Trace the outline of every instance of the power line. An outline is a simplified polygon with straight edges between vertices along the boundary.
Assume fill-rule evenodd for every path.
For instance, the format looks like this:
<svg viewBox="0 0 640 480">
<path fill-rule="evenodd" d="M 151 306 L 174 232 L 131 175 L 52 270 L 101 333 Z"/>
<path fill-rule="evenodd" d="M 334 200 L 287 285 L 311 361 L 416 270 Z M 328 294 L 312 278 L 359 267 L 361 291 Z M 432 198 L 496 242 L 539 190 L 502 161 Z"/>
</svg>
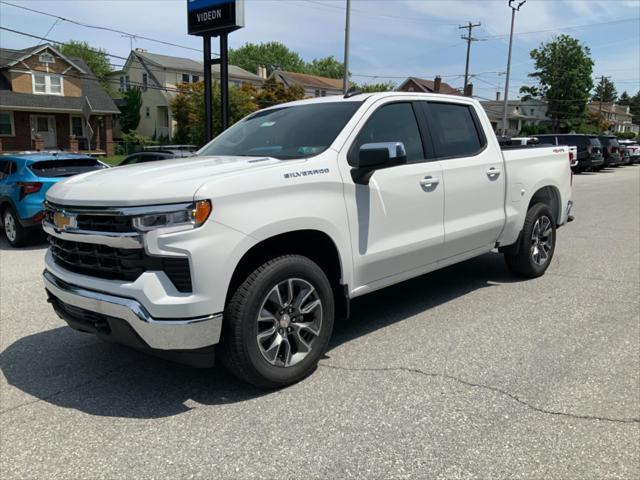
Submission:
<svg viewBox="0 0 640 480">
<path fill-rule="evenodd" d="M 126 36 L 170 46 L 196 51 L 202 54 L 202 50 L 192 47 L 140 35 L 127 32 L 109 27 L 94 25 L 63 17 L 36 9 L 15 4 L 2 0 L 0 0 L 0 3 L 16 8 L 27 11 L 40 14 L 66 22 L 87 28 L 96 29 L 115 33 Z"/>
<path fill-rule="evenodd" d="M 359 12 L 361 16 L 387 18 L 423 24 L 427 23 L 432 24 L 437 24 L 443 26 L 454 26 L 458 24 L 447 24 L 434 20 L 426 20 L 413 17 L 408 17 L 378 13 L 372 13 L 367 10 L 352 8 L 352 12 Z M 338 5 L 333 5 L 314 0 L 302 0 L 302 1 L 328 8 L 338 9 L 344 11 L 345 7 Z"/>
<path fill-rule="evenodd" d="M 602 22 L 586 24 L 571 26 L 562 26 L 562 29 L 575 29 L 610 24 L 628 22 L 634 21 L 636 22 L 640 20 L 640 17 L 636 17 L 632 18 L 628 18 L 615 20 L 606 22 Z M 514 35 L 524 35 L 542 33 L 554 32 L 558 32 L 558 28 L 551 29 L 534 31 L 514 33 Z M 490 35 L 480 38 L 485 40 L 494 39 L 504 38 L 509 36 L 508 32 L 507 34 Z"/>
</svg>

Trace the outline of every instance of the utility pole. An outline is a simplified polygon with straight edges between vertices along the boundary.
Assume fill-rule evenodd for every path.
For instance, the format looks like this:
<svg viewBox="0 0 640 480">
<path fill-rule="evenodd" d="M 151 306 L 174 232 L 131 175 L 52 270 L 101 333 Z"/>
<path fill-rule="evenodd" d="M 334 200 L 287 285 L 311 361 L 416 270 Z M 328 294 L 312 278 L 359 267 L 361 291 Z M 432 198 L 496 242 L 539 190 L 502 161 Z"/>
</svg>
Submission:
<svg viewBox="0 0 640 480">
<path fill-rule="evenodd" d="M 351 4 L 351 0 L 346 0 L 346 18 L 345 33 L 344 56 L 344 66 L 343 89 L 343 94 L 346 94 L 349 89 L 349 50 L 350 28 L 350 20 Z"/>
<path fill-rule="evenodd" d="M 502 131 L 502 135 L 505 137 L 508 129 L 507 124 L 508 97 L 510 73 L 512 49 L 515 15 L 518 10 L 526 3 L 526 0 L 522 0 L 518 2 L 515 0 L 509 0 L 508 5 L 512 10 L 511 23 L 510 38 L 508 52 L 508 58 L 506 76 L 504 98 L 503 114 Z M 517 2 L 517 6 L 513 5 Z"/>
<path fill-rule="evenodd" d="M 467 25 L 463 26 L 459 26 L 459 29 L 467 29 L 468 32 L 467 36 L 461 36 L 461 40 L 462 39 L 467 41 L 466 62 L 464 80 L 464 87 L 463 91 L 466 95 L 469 76 L 469 68 L 470 54 L 471 42 L 479 40 L 472 37 L 472 32 L 473 28 L 481 26 L 481 23 L 473 24 L 470 20 Z"/>
</svg>

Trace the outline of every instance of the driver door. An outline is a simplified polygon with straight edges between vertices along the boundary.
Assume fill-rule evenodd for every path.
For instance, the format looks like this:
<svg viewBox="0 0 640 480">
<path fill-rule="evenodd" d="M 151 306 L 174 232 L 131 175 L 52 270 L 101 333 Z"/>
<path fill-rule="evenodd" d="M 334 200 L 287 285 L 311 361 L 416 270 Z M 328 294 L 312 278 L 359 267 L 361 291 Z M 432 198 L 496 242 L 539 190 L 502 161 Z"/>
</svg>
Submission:
<svg viewBox="0 0 640 480">
<path fill-rule="evenodd" d="M 351 171 L 344 150 L 341 154 L 340 165 L 345 184 L 345 199 L 350 223 L 356 288 L 365 286 L 378 288 L 398 280 L 398 276 L 410 277 L 438 261 L 441 255 L 444 237 L 444 193 L 442 181 L 442 168 L 439 161 L 430 161 L 429 144 L 423 141 L 425 133 L 421 111 L 410 101 L 393 101 L 372 108 L 361 122 L 344 149 L 354 154 L 358 153 L 360 146 L 370 143 L 387 142 L 403 142 L 407 155 L 407 163 L 375 171 L 367 186 L 352 182 Z"/>
</svg>

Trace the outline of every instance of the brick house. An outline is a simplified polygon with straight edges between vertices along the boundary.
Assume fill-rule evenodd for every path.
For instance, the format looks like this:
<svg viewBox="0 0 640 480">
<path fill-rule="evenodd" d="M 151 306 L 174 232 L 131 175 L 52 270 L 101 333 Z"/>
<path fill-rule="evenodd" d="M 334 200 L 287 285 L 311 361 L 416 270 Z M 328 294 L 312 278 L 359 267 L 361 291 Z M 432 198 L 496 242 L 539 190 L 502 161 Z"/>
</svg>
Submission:
<svg viewBox="0 0 640 480">
<path fill-rule="evenodd" d="M 412 92 L 435 93 L 440 93 L 444 94 L 462 96 L 463 92 L 442 81 L 441 76 L 436 76 L 433 81 L 416 77 L 408 77 L 397 89 L 397 91 Z"/>
<path fill-rule="evenodd" d="M 0 151 L 49 150 L 88 151 L 113 156 L 114 147 L 112 139 L 113 115 L 120 113 L 112 99 L 97 80 L 87 65 L 80 58 L 70 58 L 63 55 L 52 45 L 46 44 L 18 50 L 0 48 Z"/>
</svg>

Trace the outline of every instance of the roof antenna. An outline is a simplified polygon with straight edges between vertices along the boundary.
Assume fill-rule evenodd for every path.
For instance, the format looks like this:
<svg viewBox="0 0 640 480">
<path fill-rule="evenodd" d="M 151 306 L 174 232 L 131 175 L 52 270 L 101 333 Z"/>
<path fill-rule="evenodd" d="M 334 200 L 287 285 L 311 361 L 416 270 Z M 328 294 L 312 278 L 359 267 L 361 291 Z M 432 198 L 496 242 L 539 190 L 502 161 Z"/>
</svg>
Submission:
<svg viewBox="0 0 640 480">
<path fill-rule="evenodd" d="M 363 93 L 362 91 L 357 89 L 357 87 L 353 86 L 351 86 L 346 93 L 345 93 L 343 98 L 349 98 L 353 96 L 359 95 Z"/>
</svg>

